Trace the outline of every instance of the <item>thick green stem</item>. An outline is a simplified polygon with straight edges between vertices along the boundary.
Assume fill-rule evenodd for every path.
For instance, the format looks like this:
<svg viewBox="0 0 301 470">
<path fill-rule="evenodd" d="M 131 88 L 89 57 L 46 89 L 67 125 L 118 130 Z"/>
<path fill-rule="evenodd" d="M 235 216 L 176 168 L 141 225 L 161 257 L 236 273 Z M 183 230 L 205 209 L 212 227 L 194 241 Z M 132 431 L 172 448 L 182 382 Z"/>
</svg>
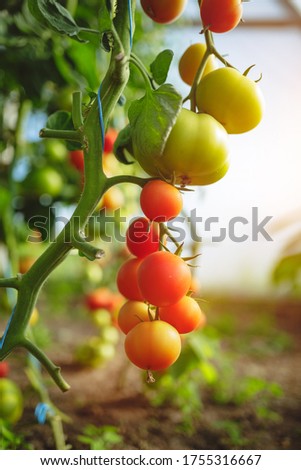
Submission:
<svg viewBox="0 0 301 470">
<path fill-rule="evenodd" d="M 57 384 L 64 391 L 68 390 L 69 386 L 61 377 L 59 368 L 53 364 L 47 356 L 31 341 L 24 335 L 39 292 L 45 281 L 51 273 L 64 259 L 73 247 L 80 248 L 89 258 L 96 258 L 103 254 L 102 250 L 91 247 L 80 234 L 83 233 L 88 220 L 108 186 L 106 177 L 102 168 L 102 140 L 98 104 L 96 99 L 91 107 L 84 123 L 81 129 L 74 131 L 43 129 L 39 136 L 77 141 L 83 144 L 85 164 L 85 183 L 81 198 L 68 224 L 23 277 L 19 284 L 18 300 L 5 338 L 0 351 L 0 360 L 4 359 L 17 345 L 25 348 L 41 362 Z M 108 71 L 102 83 L 101 94 L 103 122 L 105 128 L 111 115 L 129 79 L 129 59 L 131 46 L 128 9 L 128 4 L 122 0 L 117 0 L 117 14 L 114 20 L 115 30 L 119 40 L 115 42 Z M 78 125 L 80 118 L 76 110 L 73 117 Z M 135 0 L 132 0 L 132 10 L 134 15 Z M 77 102 L 77 110 L 80 109 Z"/>
</svg>

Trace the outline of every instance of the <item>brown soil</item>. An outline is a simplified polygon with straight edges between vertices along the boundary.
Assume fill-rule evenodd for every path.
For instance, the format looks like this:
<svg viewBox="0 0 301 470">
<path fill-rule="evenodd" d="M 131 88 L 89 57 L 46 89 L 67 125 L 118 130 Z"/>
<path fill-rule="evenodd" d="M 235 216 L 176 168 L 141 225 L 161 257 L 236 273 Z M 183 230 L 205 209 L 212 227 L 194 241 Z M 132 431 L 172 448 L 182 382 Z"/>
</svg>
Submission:
<svg viewBox="0 0 301 470">
<path fill-rule="evenodd" d="M 117 426 L 123 438 L 123 442 L 114 448 L 123 449 L 301 449 L 301 400 L 300 396 L 301 382 L 300 366 L 301 362 L 301 306 L 300 302 L 284 301 L 273 302 L 257 301 L 247 301 L 243 299 L 214 299 L 208 308 L 208 324 L 218 324 L 225 312 L 229 312 L 238 319 L 235 330 L 235 335 L 221 335 L 223 350 L 233 356 L 232 367 L 239 376 L 251 375 L 279 384 L 284 392 L 281 397 L 272 397 L 267 405 L 275 418 L 260 418 L 253 403 L 247 402 L 240 404 L 227 403 L 219 404 L 213 399 L 211 389 L 205 387 L 199 392 L 203 407 L 200 417 L 195 420 L 193 431 L 189 432 L 181 430 L 182 413 L 172 405 L 157 407 L 151 406 L 144 393 L 143 377 L 138 369 L 128 364 L 120 343 L 116 357 L 104 367 L 96 369 L 80 367 L 75 364 L 72 353 L 75 343 L 79 343 L 85 335 L 89 334 L 89 327 L 81 321 L 75 322 L 71 326 L 68 320 L 55 320 L 56 342 L 51 355 L 52 359 L 61 366 L 64 377 L 71 386 L 71 390 L 63 395 L 52 383 L 50 389 L 53 401 L 72 421 L 63 425 L 68 444 L 74 449 L 88 448 L 76 439 L 87 424 Z M 290 346 L 258 354 L 248 351 L 236 353 L 236 341 L 240 334 L 244 339 L 246 330 L 261 316 L 263 311 L 275 318 L 277 331 L 285 332 L 290 340 Z M 43 426 L 36 423 L 33 412 L 37 399 L 36 394 L 27 387 L 24 373 L 16 368 L 12 373 L 13 377 L 25 387 L 26 409 L 23 417 L 16 427 L 16 432 L 25 435 L 26 442 L 30 443 L 35 449 L 53 449 L 54 445 L 52 433 L 48 425 Z M 253 332 L 252 344 L 259 348 L 264 347 L 271 339 L 259 333 Z"/>
</svg>

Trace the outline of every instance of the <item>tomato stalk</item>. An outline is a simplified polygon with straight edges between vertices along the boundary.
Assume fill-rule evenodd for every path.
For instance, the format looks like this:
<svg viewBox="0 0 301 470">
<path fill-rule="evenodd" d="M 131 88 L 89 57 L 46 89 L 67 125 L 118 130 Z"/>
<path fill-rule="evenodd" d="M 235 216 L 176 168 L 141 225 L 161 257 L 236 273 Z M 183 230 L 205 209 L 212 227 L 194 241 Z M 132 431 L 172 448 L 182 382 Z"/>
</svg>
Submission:
<svg viewBox="0 0 301 470">
<path fill-rule="evenodd" d="M 201 79 L 210 55 L 214 55 L 218 59 L 226 66 L 229 67 L 234 68 L 217 50 L 215 47 L 212 32 L 207 29 L 204 30 L 204 35 L 206 43 L 206 51 L 203 57 L 196 74 L 189 94 L 184 100 L 184 102 L 188 100 L 191 102 L 190 109 L 195 112 L 197 107 L 196 104 L 196 91 Z"/>
</svg>

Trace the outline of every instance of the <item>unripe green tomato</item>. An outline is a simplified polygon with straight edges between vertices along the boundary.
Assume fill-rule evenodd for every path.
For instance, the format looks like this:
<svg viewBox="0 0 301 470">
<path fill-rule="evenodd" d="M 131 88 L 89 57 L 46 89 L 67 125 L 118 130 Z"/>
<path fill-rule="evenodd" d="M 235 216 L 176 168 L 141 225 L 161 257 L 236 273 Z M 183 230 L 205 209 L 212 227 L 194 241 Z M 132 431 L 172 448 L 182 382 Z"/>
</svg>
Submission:
<svg viewBox="0 0 301 470">
<path fill-rule="evenodd" d="M 113 326 L 105 326 L 101 331 L 101 338 L 104 342 L 112 344 L 117 344 L 119 340 L 119 334 L 117 329 Z"/>
<path fill-rule="evenodd" d="M 40 196 L 43 194 L 48 194 L 52 197 L 56 197 L 60 195 L 64 185 L 63 179 L 60 173 L 51 167 L 50 166 L 46 166 L 41 168 L 36 169 L 29 173 L 25 180 L 23 184 L 25 188 L 27 193 L 36 196 Z"/>
<path fill-rule="evenodd" d="M 196 100 L 199 111 L 206 113 L 212 116 L 224 126 L 228 133 L 233 134 L 237 134 L 246 132 L 254 128 L 258 125 L 262 118 L 264 107 L 264 101 L 262 93 L 257 83 L 234 68 L 228 67 L 223 67 L 208 74 L 202 78 L 197 88 L 196 96 Z"/>
<path fill-rule="evenodd" d="M 7 422 L 13 424 L 17 422 L 21 418 L 23 411 L 23 399 L 21 391 L 17 385 L 12 381 L 6 378 L 0 378 L 0 420 L 2 419 Z"/>
<path fill-rule="evenodd" d="M 65 161 L 67 157 L 68 151 L 65 144 L 61 141 L 57 140 L 52 140 L 48 139 L 45 143 L 45 147 L 46 157 L 50 157 L 50 160 L 56 163 L 57 162 L 61 162 Z"/>
<path fill-rule="evenodd" d="M 104 309 L 99 309 L 97 310 L 92 311 L 92 319 L 96 326 L 100 328 L 106 327 L 112 324 L 112 317 L 109 311 Z"/>
<path fill-rule="evenodd" d="M 168 138 L 162 155 L 149 159 L 135 151 L 135 157 L 146 172 L 152 176 L 171 178 L 175 177 L 178 184 L 189 185 L 206 185 L 216 182 L 224 176 L 228 169 L 228 154 L 229 150 L 228 135 L 224 127 L 211 116 L 207 114 L 198 114 L 183 108 L 180 113 L 173 128 Z"/>
</svg>

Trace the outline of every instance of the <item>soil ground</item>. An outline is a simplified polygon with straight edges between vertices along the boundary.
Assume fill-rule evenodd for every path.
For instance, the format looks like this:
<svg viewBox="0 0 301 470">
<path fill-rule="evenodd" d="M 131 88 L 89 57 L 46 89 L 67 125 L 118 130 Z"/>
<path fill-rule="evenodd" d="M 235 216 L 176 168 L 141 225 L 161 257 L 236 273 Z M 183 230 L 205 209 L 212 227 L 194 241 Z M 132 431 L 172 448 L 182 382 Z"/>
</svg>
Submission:
<svg viewBox="0 0 301 470">
<path fill-rule="evenodd" d="M 115 425 L 123 440 L 113 448 L 121 449 L 301 449 L 301 376 L 300 372 L 301 358 L 301 302 L 289 300 L 266 301 L 235 298 L 219 300 L 215 298 L 205 307 L 209 325 L 214 325 L 219 334 L 222 350 L 230 359 L 230 365 L 238 377 L 251 376 L 279 385 L 283 395 L 271 396 L 265 405 L 266 415 L 259 415 L 256 401 L 245 400 L 240 403 L 228 401 L 218 403 L 213 397 L 211 387 L 201 387 L 199 398 L 202 402 L 202 410 L 189 432 L 181 427 L 183 416 L 180 410 L 168 403 L 158 407 L 152 406 L 144 393 L 145 387 L 142 374 L 137 368 L 128 364 L 123 352 L 122 339 L 119 344 L 116 357 L 103 367 L 95 369 L 77 366 L 73 358 L 74 347 L 89 333 L 90 326 L 81 321 L 71 323 L 70 319 L 56 319 L 50 326 L 55 335 L 55 342 L 50 353 L 53 360 L 61 366 L 64 378 L 71 384 L 71 390 L 63 394 L 54 386 L 50 386 L 51 399 L 60 409 L 71 418 L 71 422 L 63 424 L 67 442 L 74 449 L 90 448 L 76 439 L 88 423 L 96 426 Z M 38 397 L 27 387 L 25 373 L 12 370 L 12 376 L 23 386 L 26 399 L 26 407 L 23 419 L 16 425 L 15 432 L 23 435 L 26 442 L 36 449 L 54 449 L 54 442 L 50 427 L 37 424 L 33 413 Z M 252 328 L 256 323 L 259 328 Z M 236 323 L 231 326 L 234 318 Z"/>
</svg>

